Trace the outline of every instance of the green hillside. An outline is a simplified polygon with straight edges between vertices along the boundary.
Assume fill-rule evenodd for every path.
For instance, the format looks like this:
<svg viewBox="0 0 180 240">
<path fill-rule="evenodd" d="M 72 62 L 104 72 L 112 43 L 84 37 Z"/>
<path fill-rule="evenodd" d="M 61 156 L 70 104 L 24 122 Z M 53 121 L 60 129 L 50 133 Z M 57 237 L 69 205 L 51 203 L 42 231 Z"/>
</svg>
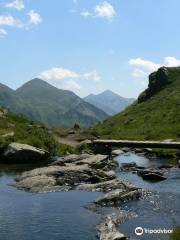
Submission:
<svg viewBox="0 0 180 240">
<path fill-rule="evenodd" d="M 91 131 L 101 138 L 114 139 L 150 140 L 169 139 L 180 140 L 180 67 L 174 68 L 168 68 L 162 67 L 157 72 L 153 73 L 149 76 L 149 84 L 148 88 L 141 94 L 136 102 L 121 113 L 114 116 L 106 120 L 101 124 L 99 124 L 94 128 Z"/>
<path fill-rule="evenodd" d="M 3 108 L 0 108 L 0 151 L 2 151 L 9 143 L 14 142 L 23 143 L 31 145 L 35 147 L 41 148 L 46 150 L 50 152 L 52 154 L 50 155 L 61 154 L 66 153 L 66 151 L 70 151 L 72 150 L 68 147 L 64 145 L 57 143 L 49 132 L 49 131 L 46 127 L 41 124 L 34 123 L 34 122 L 21 115 L 18 115 L 10 112 Z"/>
<path fill-rule="evenodd" d="M 20 113 L 35 121 L 40 122 L 48 126 L 55 127 L 73 127 L 76 122 L 78 124 L 82 127 L 88 127 L 102 121 L 108 117 L 106 113 L 92 105 L 86 102 L 71 91 L 64 90 L 58 89 L 44 81 L 40 79 L 33 79 L 25 84 L 21 87 L 15 91 L 11 89 L 4 85 L 0 84 L 0 106 L 7 108 L 11 111 L 15 113 Z"/>
</svg>

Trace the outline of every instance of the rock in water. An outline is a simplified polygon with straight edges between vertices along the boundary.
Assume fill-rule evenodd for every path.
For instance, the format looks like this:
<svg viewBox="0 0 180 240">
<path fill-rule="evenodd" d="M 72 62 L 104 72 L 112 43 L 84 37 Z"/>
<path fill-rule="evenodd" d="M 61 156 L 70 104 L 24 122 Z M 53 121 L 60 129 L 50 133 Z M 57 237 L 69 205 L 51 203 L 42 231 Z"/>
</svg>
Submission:
<svg viewBox="0 0 180 240">
<path fill-rule="evenodd" d="M 122 201 L 123 202 L 128 201 L 126 200 L 131 200 L 139 198 L 141 195 L 140 191 L 139 190 L 135 190 L 121 189 L 118 189 L 111 191 L 107 193 L 103 196 L 98 198 L 95 202 L 95 203 L 100 205 L 107 206 L 114 205 L 114 204 Z"/>
<path fill-rule="evenodd" d="M 40 168 L 25 172 L 19 176 L 16 180 L 15 186 L 18 188 L 23 189 L 27 191 L 36 192 L 59 191 L 74 189 L 80 184 L 98 183 L 114 179 L 115 176 L 104 171 L 90 168 L 88 165 L 70 165 L 66 166 L 52 166 Z"/>
<path fill-rule="evenodd" d="M 167 178 L 159 174 L 151 172 L 152 173 L 149 173 L 142 175 L 142 177 L 144 180 L 155 181 L 162 181 L 167 179 Z"/>
<path fill-rule="evenodd" d="M 3 153 L 1 157 L 3 161 L 9 162 L 12 163 L 27 163 L 36 162 L 44 160 L 48 158 L 49 154 L 48 152 L 42 149 L 36 148 L 30 145 L 17 143 L 10 143 Z"/>
<path fill-rule="evenodd" d="M 124 222 L 125 220 L 130 218 L 135 217 L 135 214 L 124 211 L 119 211 L 119 212 L 111 214 L 109 214 L 106 216 L 104 218 L 101 223 L 97 226 L 98 236 L 100 240 L 123 240 L 127 239 L 124 234 L 120 233 L 118 229 L 118 224 L 120 224 Z"/>
<path fill-rule="evenodd" d="M 124 153 L 122 150 L 118 149 L 112 151 L 112 156 L 118 156 Z"/>
</svg>

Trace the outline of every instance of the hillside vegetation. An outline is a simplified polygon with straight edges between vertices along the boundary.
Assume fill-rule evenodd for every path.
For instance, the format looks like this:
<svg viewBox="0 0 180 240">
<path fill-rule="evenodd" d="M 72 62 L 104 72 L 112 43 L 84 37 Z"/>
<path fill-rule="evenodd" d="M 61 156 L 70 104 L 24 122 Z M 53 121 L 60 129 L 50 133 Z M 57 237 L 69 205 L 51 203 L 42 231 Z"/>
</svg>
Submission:
<svg viewBox="0 0 180 240">
<path fill-rule="evenodd" d="M 99 124 L 93 128 L 90 132 L 102 138 L 113 139 L 121 139 L 144 140 L 161 140 L 167 139 L 180 140 L 180 67 L 174 68 L 168 68 L 162 67 L 157 72 L 153 73 L 149 76 L 149 85 L 147 89 L 141 94 L 136 102 L 121 113 L 114 116 L 106 120 L 101 124 Z"/>
<path fill-rule="evenodd" d="M 44 149 L 48 151 L 53 155 L 59 154 L 63 154 L 67 152 L 71 152 L 72 150 L 71 148 L 62 144 L 57 143 L 54 138 L 46 127 L 41 124 L 34 123 L 34 122 L 21 115 L 19 115 L 9 112 L 5 109 L 4 108 L 0 108 L 0 151 L 2 151 L 8 144 L 12 142 L 16 142 L 28 144 L 36 147 Z"/>
</svg>

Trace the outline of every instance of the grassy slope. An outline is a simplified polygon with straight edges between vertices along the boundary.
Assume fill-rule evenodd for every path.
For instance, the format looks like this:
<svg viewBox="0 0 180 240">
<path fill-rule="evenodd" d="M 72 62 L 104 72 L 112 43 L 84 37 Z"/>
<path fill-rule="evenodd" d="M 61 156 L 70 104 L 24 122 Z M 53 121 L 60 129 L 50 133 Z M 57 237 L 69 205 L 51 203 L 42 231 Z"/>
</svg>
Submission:
<svg viewBox="0 0 180 240">
<path fill-rule="evenodd" d="M 58 143 L 54 140 L 53 136 L 49 133 L 47 128 L 40 124 L 35 123 L 20 115 L 14 114 L 9 112 L 0 117 L 0 150 L 2 150 L 8 144 L 12 142 L 16 142 L 28 144 L 32 145 L 36 147 L 41 148 L 48 150 L 51 154 L 52 155 L 59 154 L 63 154 L 67 152 L 72 152 L 72 148 L 69 147 Z M 4 137 L 2 136 L 5 134 L 11 133 L 14 132 L 14 136 Z M 0 107 L 0 116 L 4 110 Z"/>
<path fill-rule="evenodd" d="M 169 139 L 180 140 L 180 68 L 169 68 L 168 71 L 169 72 L 168 77 L 169 84 L 167 85 L 160 91 L 147 100 L 143 102 L 134 104 L 121 113 L 114 116 L 106 120 L 101 124 L 99 124 L 90 131 L 93 132 L 97 132 L 96 134 L 102 138 L 113 139 L 151 140 Z"/>
</svg>

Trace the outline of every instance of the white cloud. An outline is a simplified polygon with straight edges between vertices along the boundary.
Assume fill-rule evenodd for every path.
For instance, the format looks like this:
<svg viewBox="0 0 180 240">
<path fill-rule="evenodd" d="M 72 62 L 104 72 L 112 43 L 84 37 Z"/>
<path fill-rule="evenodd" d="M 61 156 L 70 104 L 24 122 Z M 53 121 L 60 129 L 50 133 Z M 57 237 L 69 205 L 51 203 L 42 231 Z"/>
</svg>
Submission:
<svg viewBox="0 0 180 240">
<path fill-rule="evenodd" d="M 143 77 L 147 76 L 147 73 L 140 69 L 138 69 L 136 68 L 133 73 L 132 75 L 137 78 Z"/>
<path fill-rule="evenodd" d="M 39 76 L 41 78 L 45 80 L 59 80 L 71 78 L 75 78 L 83 80 L 83 79 L 88 80 L 96 81 L 100 81 L 101 77 L 96 70 L 90 71 L 92 72 L 84 73 L 78 73 L 74 71 L 68 69 L 60 68 L 52 68 L 47 70 L 46 70 L 42 72 Z"/>
<path fill-rule="evenodd" d="M 77 82 L 73 80 L 71 80 L 67 81 L 67 82 L 64 86 L 63 88 L 69 90 L 78 90 L 82 89 L 82 85 L 81 87 Z"/>
<path fill-rule="evenodd" d="M 52 79 L 59 80 L 67 78 L 78 78 L 79 76 L 79 74 L 70 70 L 61 68 L 51 68 L 51 69 L 43 71 L 40 75 L 40 77 L 44 79 L 45 80 L 50 80 Z"/>
<path fill-rule="evenodd" d="M 94 10 L 96 15 L 96 16 L 100 17 L 111 18 L 115 16 L 116 14 L 116 12 L 113 6 L 109 3 L 105 1 L 104 3 L 103 1 L 103 3 L 96 6 Z"/>
<path fill-rule="evenodd" d="M 100 81 L 101 77 L 97 71 L 95 70 L 85 73 L 81 73 L 67 69 L 63 68 L 56 68 L 58 67 L 49 69 L 46 70 L 41 72 L 37 77 L 42 79 L 53 85 L 58 88 L 63 89 L 71 90 L 76 92 L 79 93 L 85 88 L 83 88 L 83 84 L 85 84 L 87 87 L 87 84 L 89 84 L 93 85 L 92 82 L 96 82 Z M 94 86 L 96 86 L 95 83 Z"/>
<path fill-rule="evenodd" d="M 180 66 L 180 60 L 179 60 L 174 57 L 166 57 L 164 60 L 165 66 L 170 67 L 175 67 Z"/>
<path fill-rule="evenodd" d="M 81 16 L 86 17 L 92 16 L 93 18 L 93 15 L 89 12 L 90 11 L 84 10 L 80 13 Z"/>
<path fill-rule="evenodd" d="M 6 7 L 11 8 L 13 8 L 19 11 L 23 9 L 24 7 L 24 5 L 23 0 L 16 0 L 14 1 L 7 4 L 6 3 Z"/>
<path fill-rule="evenodd" d="M 7 35 L 7 31 L 1 28 L 0 29 L 0 37 Z"/>
<path fill-rule="evenodd" d="M 136 78 L 136 82 L 141 85 L 146 86 L 148 82 L 148 80 L 147 76 L 151 73 L 158 70 L 159 68 L 163 66 L 170 67 L 175 67 L 180 66 L 180 60 L 174 57 L 165 57 L 163 62 L 162 64 L 139 58 L 129 60 L 129 64 L 136 67 L 133 71 L 132 76 Z"/>
<path fill-rule="evenodd" d="M 29 22 L 31 24 L 32 24 L 36 25 L 41 23 L 42 21 L 42 19 L 39 13 L 35 12 L 35 10 L 32 10 L 28 12 L 30 13 L 26 14 L 30 17 Z"/>
<path fill-rule="evenodd" d="M 113 6 L 109 3 L 105 1 L 104 2 L 100 4 L 95 6 L 93 11 L 85 10 L 83 10 L 80 14 L 81 16 L 86 17 L 94 17 L 94 18 L 98 17 L 102 18 L 111 19 L 116 15 L 116 12 Z"/>
<path fill-rule="evenodd" d="M 147 71 L 155 71 L 162 65 L 152 62 L 153 61 L 144 60 L 140 58 L 135 58 L 137 59 L 133 59 L 129 60 L 129 64 L 137 67 L 140 67 Z"/>
<path fill-rule="evenodd" d="M 96 81 L 96 82 L 101 80 L 101 77 L 96 70 L 91 71 L 93 72 L 86 73 L 82 75 L 82 77 L 88 80 L 91 80 Z"/>
<path fill-rule="evenodd" d="M 9 26 L 20 27 L 18 28 L 23 27 L 23 24 L 18 20 L 13 17 L 14 16 L 9 15 L 5 16 L 1 15 L 0 18 L 0 25 Z"/>
</svg>

